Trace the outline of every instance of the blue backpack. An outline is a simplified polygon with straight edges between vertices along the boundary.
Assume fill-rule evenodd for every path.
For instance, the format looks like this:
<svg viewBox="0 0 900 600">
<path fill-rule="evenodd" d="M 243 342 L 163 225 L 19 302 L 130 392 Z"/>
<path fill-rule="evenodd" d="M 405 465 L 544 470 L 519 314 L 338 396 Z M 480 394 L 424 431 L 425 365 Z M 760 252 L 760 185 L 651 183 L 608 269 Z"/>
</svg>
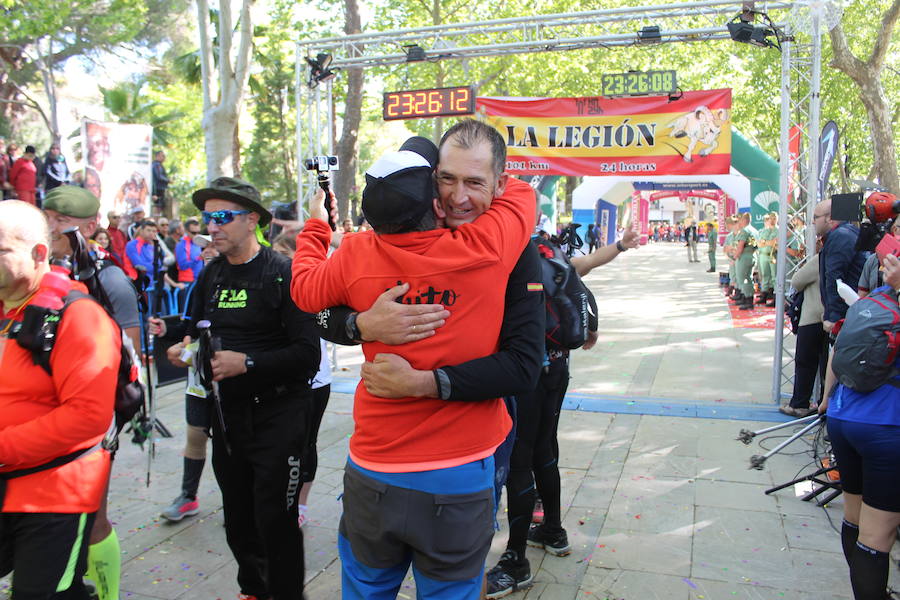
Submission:
<svg viewBox="0 0 900 600">
<path fill-rule="evenodd" d="M 900 305 L 895 291 L 889 287 L 882 287 L 875 290 L 849 307 L 845 317 L 835 325 L 838 330 L 832 361 L 832 368 L 838 380 L 845 386 L 862 393 L 870 392 L 885 384 L 900 388 L 900 382 L 893 378 L 900 373 L 895 364 L 900 346 Z"/>
</svg>

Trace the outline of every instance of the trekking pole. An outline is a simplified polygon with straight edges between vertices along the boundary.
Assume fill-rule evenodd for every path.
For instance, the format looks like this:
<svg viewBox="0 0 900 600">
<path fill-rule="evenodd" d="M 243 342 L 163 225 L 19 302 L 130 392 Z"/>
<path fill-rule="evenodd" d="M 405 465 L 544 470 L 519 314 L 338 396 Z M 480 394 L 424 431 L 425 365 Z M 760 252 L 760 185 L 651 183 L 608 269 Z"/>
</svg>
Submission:
<svg viewBox="0 0 900 600">
<path fill-rule="evenodd" d="M 211 393 L 218 423 L 220 427 L 226 452 L 231 456 L 231 448 L 227 436 L 227 431 L 222 407 L 219 383 L 213 379 L 211 361 L 215 353 L 221 350 L 221 339 L 211 333 L 211 321 L 203 320 L 196 323 L 199 335 L 198 344 L 198 350 L 195 365 L 202 385 Z"/>
</svg>

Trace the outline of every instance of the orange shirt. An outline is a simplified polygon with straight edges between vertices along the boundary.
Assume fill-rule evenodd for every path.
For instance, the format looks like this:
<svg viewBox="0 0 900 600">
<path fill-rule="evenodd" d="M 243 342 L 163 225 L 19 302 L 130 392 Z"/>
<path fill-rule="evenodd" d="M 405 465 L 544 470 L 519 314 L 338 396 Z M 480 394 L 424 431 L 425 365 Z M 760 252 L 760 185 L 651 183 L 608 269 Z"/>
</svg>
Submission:
<svg viewBox="0 0 900 600">
<path fill-rule="evenodd" d="M 74 302 L 67 308 L 57 330 L 57 339 L 51 355 L 52 377 L 32 361 L 32 354 L 18 345 L 16 341 L 0 337 L 0 465 L 0 471 L 9 471 L 33 467 L 81 449 L 94 447 L 102 440 L 112 421 L 121 339 L 118 329 L 103 309 L 93 301 L 82 299 Z M 109 453 L 98 449 L 60 467 L 9 480 L 2 512 L 51 512 L 70 513 L 93 512 L 98 509 L 109 471 Z M 13 318 L 21 319 L 22 310 Z"/>
<path fill-rule="evenodd" d="M 417 369 L 428 370 L 488 355 L 497 350 L 508 276 L 529 239 L 534 224 L 535 193 L 528 184 L 511 178 L 502 198 L 494 199 L 491 207 L 474 223 L 463 225 L 453 232 L 447 229 L 380 236 L 369 230 L 347 237 L 326 262 L 331 233 L 327 223 L 316 219 L 309 220 L 297 238 L 297 251 L 293 261 L 291 295 L 300 309 L 314 313 L 331 306 L 346 305 L 358 311 L 367 310 L 383 291 L 401 282 L 410 282 L 410 290 L 402 300 L 406 303 L 442 303 L 451 314 L 444 326 L 431 338 L 400 346 L 389 346 L 375 342 L 362 344 L 366 360 L 371 361 L 377 353 L 399 353 Z M 355 430 L 350 442 L 351 457 L 366 468 L 390 473 L 454 466 L 490 455 L 506 436 L 512 423 L 501 399 L 479 402 L 456 402 L 418 398 L 386 399 L 370 395 L 361 382 L 356 391 L 354 407 Z"/>
</svg>

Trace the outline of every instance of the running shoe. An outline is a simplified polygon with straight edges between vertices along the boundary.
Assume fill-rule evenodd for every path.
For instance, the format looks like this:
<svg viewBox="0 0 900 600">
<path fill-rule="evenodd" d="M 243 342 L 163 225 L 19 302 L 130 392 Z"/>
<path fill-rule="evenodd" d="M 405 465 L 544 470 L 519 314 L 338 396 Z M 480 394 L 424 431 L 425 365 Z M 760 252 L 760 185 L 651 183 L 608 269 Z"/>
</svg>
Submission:
<svg viewBox="0 0 900 600">
<path fill-rule="evenodd" d="M 528 545 L 535 547 L 542 548 L 548 553 L 558 556 L 565 556 L 569 555 L 571 551 L 571 547 L 568 541 L 565 529 L 561 528 L 557 531 L 551 531 L 543 525 L 537 525 L 531 527 L 528 533 L 527 540 Z"/>
<path fill-rule="evenodd" d="M 544 518 L 544 511 L 542 501 L 540 498 L 536 498 L 535 505 L 533 511 L 532 519 L 532 523 L 542 523 Z"/>
<path fill-rule="evenodd" d="M 489 600 L 505 597 L 513 592 L 529 588 L 532 584 L 532 577 L 528 560 L 523 557 L 519 558 L 515 550 L 506 550 L 495 567 L 488 571 L 486 578 L 486 593 L 485 598 Z"/>
<path fill-rule="evenodd" d="M 177 522 L 188 516 L 196 515 L 200 512 L 198 500 L 189 498 L 183 494 L 174 500 L 172 504 L 160 514 L 169 521 Z"/>
</svg>

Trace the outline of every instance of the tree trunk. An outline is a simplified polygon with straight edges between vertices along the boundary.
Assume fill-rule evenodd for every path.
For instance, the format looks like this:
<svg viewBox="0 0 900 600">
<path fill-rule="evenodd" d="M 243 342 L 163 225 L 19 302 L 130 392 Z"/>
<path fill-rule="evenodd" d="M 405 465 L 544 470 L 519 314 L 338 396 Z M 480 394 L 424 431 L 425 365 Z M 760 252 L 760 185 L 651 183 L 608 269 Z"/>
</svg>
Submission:
<svg viewBox="0 0 900 600">
<path fill-rule="evenodd" d="M 866 73 L 871 77 L 866 77 L 860 85 L 860 98 L 866 110 L 873 142 L 873 168 L 881 185 L 894 193 L 900 192 L 900 174 L 898 174 L 896 149 L 894 145 L 892 117 L 889 103 L 884 92 L 879 69 L 878 73 Z"/>
<path fill-rule="evenodd" d="M 234 177 L 241 178 L 241 154 L 240 156 L 241 146 L 239 136 L 239 122 L 236 118 L 232 136 L 232 146 L 231 150 L 232 154 L 232 173 Z"/>
<path fill-rule="evenodd" d="M 214 66 L 211 57 L 212 49 L 209 28 L 209 15 L 206 0 L 198 0 L 198 24 L 200 31 L 200 46 L 204 112 L 202 120 L 205 142 L 208 182 L 220 176 L 233 176 L 239 173 L 240 166 L 239 145 L 237 141 L 237 127 L 244 91 L 249 73 L 250 47 L 252 36 L 252 26 L 249 8 L 251 0 L 242 0 L 238 27 L 239 35 L 238 48 L 233 57 L 231 51 L 234 38 L 230 0 L 219 0 L 219 33 L 218 64 Z M 218 79 L 217 94 L 214 100 L 214 79 Z M 216 66 L 218 78 L 212 77 Z"/>
<path fill-rule="evenodd" d="M 347 68 L 347 90 L 341 136 L 337 143 L 336 151 L 339 161 L 340 170 L 335 175 L 334 190 L 337 200 L 340 219 L 350 217 L 350 199 L 357 195 L 356 184 L 356 174 L 358 162 L 358 141 L 363 99 L 364 73 L 362 68 Z M 361 32 L 361 21 L 358 0 L 345 0 L 345 33 L 349 35 Z"/>
<path fill-rule="evenodd" d="M 222 176 L 232 176 L 234 164 L 232 160 L 233 146 L 233 134 L 237 120 L 236 111 L 220 111 L 221 107 L 217 107 L 205 114 L 202 120 L 202 127 L 204 132 L 207 170 L 207 182 Z"/>
</svg>

